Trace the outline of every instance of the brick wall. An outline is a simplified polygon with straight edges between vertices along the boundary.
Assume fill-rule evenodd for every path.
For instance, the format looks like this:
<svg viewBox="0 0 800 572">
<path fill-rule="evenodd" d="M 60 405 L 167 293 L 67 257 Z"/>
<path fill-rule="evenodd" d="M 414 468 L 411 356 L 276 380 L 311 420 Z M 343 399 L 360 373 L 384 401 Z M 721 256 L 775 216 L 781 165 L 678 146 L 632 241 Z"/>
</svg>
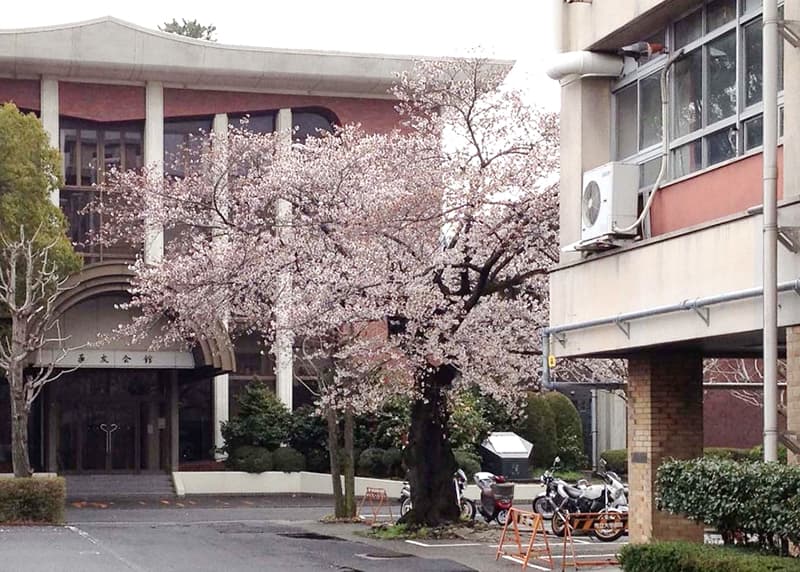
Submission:
<svg viewBox="0 0 800 572">
<path fill-rule="evenodd" d="M 145 120 L 145 88 L 141 86 L 116 85 L 64 82 L 59 82 L 59 97 L 60 115 L 103 122 Z"/>
<path fill-rule="evenodd" d="M 40 111 L 40 82 L 35 80 L 2 79 L 0 82 L 0 104 L 7 102 L 14 102 L 18 108 L 34 111 Z"/>
<path fill-rule="evenodd" d="M 628 391 L 628 440 L 630 497 L 630 542 L 646 542 L 652 540 L 680 539 L 702 541 L 702 527 L 683 518 L 656 510 L 654 496 L 654 484 L 657 468 L 667 458 L 693 458 L 703 453 L 702 359 L 698 354 L 662 352 L 658 353 L 641 353 L 630 357 Z"/>
</svg>

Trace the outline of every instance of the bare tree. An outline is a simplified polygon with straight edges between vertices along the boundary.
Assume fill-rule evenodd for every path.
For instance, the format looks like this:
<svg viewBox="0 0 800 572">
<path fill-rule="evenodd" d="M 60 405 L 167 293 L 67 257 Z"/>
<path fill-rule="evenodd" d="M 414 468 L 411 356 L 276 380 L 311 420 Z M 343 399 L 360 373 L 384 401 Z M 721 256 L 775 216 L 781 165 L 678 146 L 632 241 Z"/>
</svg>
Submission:
<svg viewBox="0 0 800 572">
<path fill-rule="evenodd" d="M 54 310 L 54 304 L 59 294 L 67 289 L 67 277 L 63 276 L 52 254 L 59 243 L 59 239 L 40 245 L 41 224 L 33 236 L 27 237 L 21 225 L 18 239 L 10 239 L 0 232 L 0 303 L 10 319 L 10 334 L 0 337 L 0 369 L 10 385 L 12 432 L 12 463 L 15 477 L 29 477 L 32 473 L 28 455 L 28 420 L 32 405 L 46 384 L 66 373 L 65 369 L 55 369 L 68 352 L 64 345 L 67 339 L 61 332 Z M 48 345 L 59 348 L 46 365 L 33 366 L 38 354 Z"/>
</svg>

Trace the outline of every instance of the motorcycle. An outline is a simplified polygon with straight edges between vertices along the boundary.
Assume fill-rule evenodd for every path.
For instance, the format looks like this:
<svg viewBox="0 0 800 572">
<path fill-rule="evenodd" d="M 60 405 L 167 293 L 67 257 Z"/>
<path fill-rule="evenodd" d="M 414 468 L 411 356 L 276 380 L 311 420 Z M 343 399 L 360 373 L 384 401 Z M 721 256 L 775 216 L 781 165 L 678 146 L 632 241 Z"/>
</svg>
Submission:
<svg viewBox="0 0 800 572">
<path fill-rule="evenodd" d="M 591 528 L 596 537 L 600 540 L 608 542 L 618 539 L 627 529 L 628 511 L 627 488 L 616 473 L 605 471 L 605 462 L 601 460 L 601 469 L 598 473 L 605 483 L 598 485 L 587 485 L 574 487 L 562 481 L 557 484 L 558 494 L 564 498 L 554 512 L 551 523 L 552 532 L 559 536 L 564 536 L 566 527 L 571 525 L 570 514 L 580 513 L 597 515 L 591 518 Z"/>
<path fill-rule="evenodd" d="M 488 472 L 479 472 L 474 474 L 474 480 L 480 491 L 480 501 L 478 504 L 478 511 L 487 522 L 491 522 L 493 520 L 502 525 L 506 522 L 508 511 L 511 507 L 513 503 L 514 489 L 514 484 L 505 482 L 505 478 Z"/>
<path fill-rule="evenodd" d="M 546 520 L 552 519 L 553 513 L 563 500 L 558 491 L 558 484 L 564 481 L 554 477 L 554 473 L 560 464 L 560 458 L 556 457 L 550 469 L 546 470 L 540 477 L 540 481 L 545 487 L 545 492 L 537 496 L 532 502 L 532 511 L 539 514 Z"/>
<path fill-rule="evenodd" d="M 453 477 L 456 496 L 456 502 L 460 509 L 460 515 L 461 519 L 471 520 L 475 519 L 476 509 L 474 502 L 464 496 L 467 479 L 466 475 L 462 469 L 458 469 Z M 411 491 L 409 482 L 404 482 L 401 490 L 400 499 L 400 511 L 401 517 L 408 513 L 413 507 L 411 497 Z"/>
</svg>

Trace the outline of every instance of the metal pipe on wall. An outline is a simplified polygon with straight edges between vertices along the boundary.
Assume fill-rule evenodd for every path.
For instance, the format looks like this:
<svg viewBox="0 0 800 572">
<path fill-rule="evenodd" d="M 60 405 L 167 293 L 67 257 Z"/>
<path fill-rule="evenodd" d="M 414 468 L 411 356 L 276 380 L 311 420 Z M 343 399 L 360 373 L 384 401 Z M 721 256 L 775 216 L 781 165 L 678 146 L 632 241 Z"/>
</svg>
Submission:
<svg viewBox="0 0 800 572">
<path fill-rule="evenodd" d="M 777 377 L 777 337 L 778 333 L 777 300 L 777 163 L 778 117 L 777 95 L 778 91 L 778 17 L 777 0 L 764 0 L 763 6 L 763 157 L 763 306 L 764 416 L 763 441 L 764 461 L 777 461 L 777 410 L 778 400 Z"/>
</svg>

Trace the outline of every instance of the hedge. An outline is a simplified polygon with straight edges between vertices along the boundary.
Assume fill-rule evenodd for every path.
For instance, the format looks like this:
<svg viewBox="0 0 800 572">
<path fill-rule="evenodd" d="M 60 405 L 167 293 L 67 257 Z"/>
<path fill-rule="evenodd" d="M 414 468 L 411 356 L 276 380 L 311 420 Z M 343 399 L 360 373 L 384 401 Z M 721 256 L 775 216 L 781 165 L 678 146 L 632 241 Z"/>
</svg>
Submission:
<svg viewBox="0 0 800 572">
<path fill-rule="evenodd" d="M 35 478 L 0 478 L 0 522 L 7 523 L 40 523 L 59 524 L 64 522 L 64 514 L 66 495 L 66 487 L 64 479 L 59 477 Z"/>
<path fill-rule="evenodd" d="M 746 543 L 749 536 L 757 540 L 761 547 L 770 551 L 782 551 L 788 542 L 800 542 L 800 467 L 769 463 L 738 462 L 730 460 L 709 457 L 684 461 L 670 460 L 659 466 L 656 482 L 658 502 L 661 509 L 676 514 L 682 514 L 692 520 L 717 528 L 726 544 Z"/>
<path fill-rule="evenodd" d="M 627 449 L 614 449 L 610 450 L 607 450 L 601 453 L 600 458 L 606 461 L 608 471 L 609 470 L 621 474 L 627 474 L 628 470 L 627 463 Z"/>
<path fill-rule="evenodd" d="M 248 445 L 244 445 L 237 448 L 231 453 L 226 463 L 229 468 L 252 473 L 258 473 L 273 470 L 273 456 L 267 448 Z"/>
<path fill-rule="evenodd" d="M 482 469 L 479 455 L 468 449 L 456 449 L 454 452 L 454 457 L 459 468 L 463 470 L 466 475 L 468 482 L 472 482 L 474 474 Z"/>
<path fill-rule="evenodd" d="M 740 549 L 683 542 L 663 542 L 646 544 L 628 544 L 621 549 L 619 557 L 620 565 L 625 572 L 800 572 L 800 559 L 763 555 Z"/>
<path fill-rule="evenodd" d="M 727 459 L 739 462 L 746 461 L 755 462 L 759 462 L 763 460 L 763 450 L 761 446 L 757 446 L 752 448 L 712 447 L 704 448 L 703 453 L 705 457 L 710 457 L 722 459 Z M 627 449 L 614 449 L 604 451 L 599 456 L 607 461 L 608 469 L 623 474 L 627 474 Z M 785 447 L 779 445 L 778 452 L 778 458 L 781 463 L 786 464 L 787 460 L 787 451 Z"/>
<path fill-rule="evenodd" d="M 273 470 L 277 471 L 292 472 L 303 471 L 306 467 L 306 461 L 302 453 L 290 447 L 280 447 L 272 452 L 273 466 Z"/>
</svg>

